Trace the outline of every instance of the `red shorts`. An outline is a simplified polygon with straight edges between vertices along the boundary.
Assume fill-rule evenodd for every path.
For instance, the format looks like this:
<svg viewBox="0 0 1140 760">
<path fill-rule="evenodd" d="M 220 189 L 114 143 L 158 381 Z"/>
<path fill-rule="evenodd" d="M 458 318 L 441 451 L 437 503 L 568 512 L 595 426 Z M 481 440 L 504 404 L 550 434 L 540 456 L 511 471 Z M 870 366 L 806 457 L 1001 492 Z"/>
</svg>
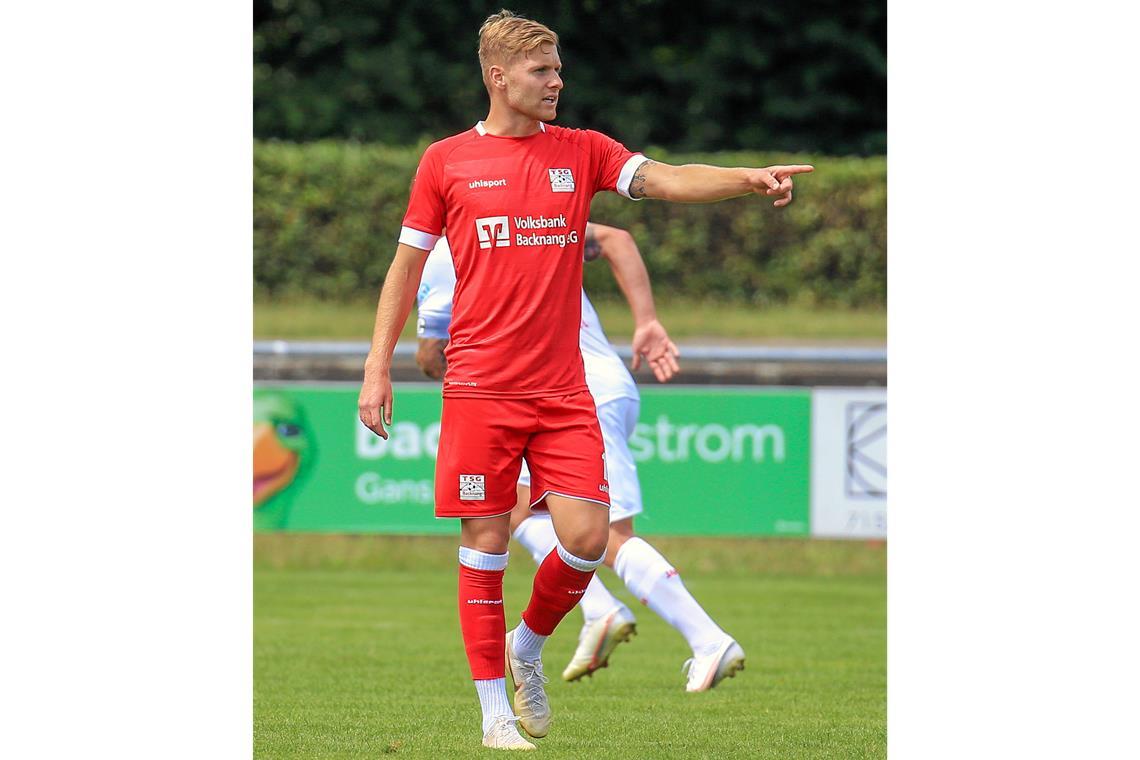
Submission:
<svg viewBox="0 0 1140 760">
<path fill-rule="evenodd" d="M 609 487 L 606 477 L 603 442 L 592 396 L 584 391 L 561 397 L 522 399 L 498 399 L 444 396 L 435 483 L 436 517 L 487 517 L 510 513 L 517 501 L 516 486 L 524 456 L 531 473 L 532 510 L 545 510 L 545 495 L 555 494 L 609 505 Z"/>
</svg>

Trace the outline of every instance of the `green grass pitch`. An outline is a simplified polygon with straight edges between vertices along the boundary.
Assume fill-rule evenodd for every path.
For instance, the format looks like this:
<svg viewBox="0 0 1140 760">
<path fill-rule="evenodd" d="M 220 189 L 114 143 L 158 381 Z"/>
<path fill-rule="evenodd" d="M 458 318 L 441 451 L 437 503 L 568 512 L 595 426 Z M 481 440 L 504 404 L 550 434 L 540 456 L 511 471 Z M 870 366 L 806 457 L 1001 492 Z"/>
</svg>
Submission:
<svg viewBox="0 0 1140 760">
<path fill-rule="evenodd" d="M 684 582 L 719 624 L 747 650 L 747 669 L 706 694 L 686 694 L 680 668 L 690 652 L 680 635 L 632 597 L 609 569 L 602 570 L 602 579 L 638 616 L 638 636 L 615 650 L 610 667 L 579 683 L 567 684 L 558 677 L 575 645 L 582 614 L 574 609 L 548 642 L 544 653 L 554 722 L 534 758 L 861 758 L 886 756 L 886 551 L 883 543 L 786 540 L 650 538 L 681 572 Z M 479 711 L 458 631 L 454 538 L 288 535 L 258 535 L 254 541 L 254 755 L 259 758 L 491 757 L 502 754 L 480 746 Z M 527 601 L 535 564 L 514 542 L 504 588 L 509 629 Z"/>
</svg>

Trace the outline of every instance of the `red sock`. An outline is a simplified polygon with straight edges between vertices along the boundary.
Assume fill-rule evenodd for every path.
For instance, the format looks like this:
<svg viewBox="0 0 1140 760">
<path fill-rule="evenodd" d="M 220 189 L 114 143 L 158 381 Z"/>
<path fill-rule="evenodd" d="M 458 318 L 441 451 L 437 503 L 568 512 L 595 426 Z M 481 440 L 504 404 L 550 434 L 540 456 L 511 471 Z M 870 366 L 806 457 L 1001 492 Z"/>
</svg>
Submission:
<svg viewBox="0 0 1140 760">
<path fill-rule="evenodd" d="M 594 574 L 594 570 L 583 571 L 573 568 L 564 561 L 556 548 L 545 559 L 539 567 L 534 579 L 532 596 L 527 607 L 522 614 L 522 619 L 534 633 L 548 637 L 567 613 L 577 604 Z"/>
<path fill-rule="evenodd" d="M 505 669 L 504 651 L 506 627 L 503 606 L 503 584 L 504 570 L 486 570 L 474 569 L 461 564 L 459 568 L 458 596 L 460 625 L 473 680 L 478 680 L 503 678 Z"/>
</svg>

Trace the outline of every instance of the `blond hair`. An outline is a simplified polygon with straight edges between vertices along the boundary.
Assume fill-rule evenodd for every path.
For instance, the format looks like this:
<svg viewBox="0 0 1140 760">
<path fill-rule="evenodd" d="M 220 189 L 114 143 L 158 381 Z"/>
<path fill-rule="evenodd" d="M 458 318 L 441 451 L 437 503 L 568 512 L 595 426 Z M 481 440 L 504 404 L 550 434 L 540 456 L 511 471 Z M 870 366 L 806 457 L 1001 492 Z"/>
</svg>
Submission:
<svg viewBox="0 0 1140 760">
<path fill-rule="evenodd" d="M 504 9 L 488 17 L 479 30 L 478 56 L 483 76 L 484 82 L 488 83 L 488 71 L 491 65 L 505 65 L 517 56 L 525 54 L 543 44 L 550 44 L 557 48 L 559 43 L 558 35 L 543 24 L 515 14 L 508 10 Z"/>
</svg>

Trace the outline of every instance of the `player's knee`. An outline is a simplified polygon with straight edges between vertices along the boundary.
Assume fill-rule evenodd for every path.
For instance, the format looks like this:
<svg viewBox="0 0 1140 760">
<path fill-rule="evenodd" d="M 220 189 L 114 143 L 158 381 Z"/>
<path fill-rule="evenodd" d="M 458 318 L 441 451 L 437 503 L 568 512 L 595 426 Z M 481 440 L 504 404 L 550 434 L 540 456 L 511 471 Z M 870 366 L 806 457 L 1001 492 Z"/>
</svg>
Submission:
<svg viewBox="0 0 1140 760">
<path fill-rule="evenodd" d="M 608 533 L 604 530 L 587 530 L 563 542 L 564 549 L 572 554 L 586 560 L 593 560 L 601 557 L 606 550 L 608 539 Z"/>
<path fill-rule="evenodd" d="M 510 535 L 507 530 L 507 522 L 500 520 L 474 520 L 464 519 L 462 523 L 460 539 L 460 545 L 481 552 L 493 554 L 501 554 L 507 551 Z"/>
</svg>

